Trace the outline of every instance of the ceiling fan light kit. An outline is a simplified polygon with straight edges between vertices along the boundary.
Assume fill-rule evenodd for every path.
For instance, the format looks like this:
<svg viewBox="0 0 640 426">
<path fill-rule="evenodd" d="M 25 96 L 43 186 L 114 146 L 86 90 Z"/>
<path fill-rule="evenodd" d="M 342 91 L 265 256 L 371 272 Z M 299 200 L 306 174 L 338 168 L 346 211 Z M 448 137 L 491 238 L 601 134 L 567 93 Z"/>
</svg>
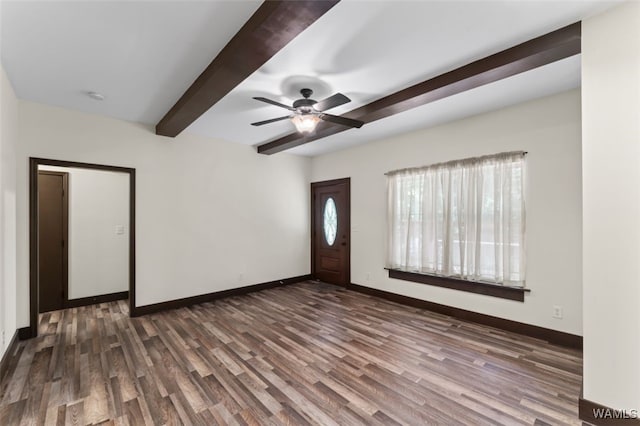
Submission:
<svg viewBox="0 0 640 426">
<path fill-rule="evenodd" d="M 360 128 L 364 123 L 362 121 L 324 113 L 323 111 L 348 103 L 351 99 L 340 93 L 336 94 L 319 102 L 309 98 L 313 93 L 312 89 L 304 88 L 300 92 L 303 98 L 296 100 L 291 107 L 273 100 L 261 97 L 254 97 L 254 99 L 276 106 L 286 109 L 294 113 L 292 115 L 251 123 L 253 126 L 259 126 L 286 119 L 290 119 L 296 128 L 298 132 L 305 134 L 313 133 L 318 123 L 323 120 L 355 128 Z"/>
<path fill-rule="evenodd" d="M 298 132 L 303 133 L 312 133 L 315 129 L 320 120 L 319 116 L 311 112 L 312 113 L 296 113 L 291 117 L 291 121 L 295 126 Z"/>
</svg>

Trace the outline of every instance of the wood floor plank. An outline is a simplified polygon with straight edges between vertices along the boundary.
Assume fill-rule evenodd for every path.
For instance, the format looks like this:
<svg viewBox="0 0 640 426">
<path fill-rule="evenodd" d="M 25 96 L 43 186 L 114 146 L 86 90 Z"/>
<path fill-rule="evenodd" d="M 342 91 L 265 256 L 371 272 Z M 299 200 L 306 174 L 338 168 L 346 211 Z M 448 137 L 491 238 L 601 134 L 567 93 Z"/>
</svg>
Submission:
<svg viewBox="0 0 640 426">
<path fill-rule="evenodd" d="M 133 319 L 129 318 L 126 300 L 41 314 L 38 338 L 21 343 L 9 356 L 8 372 L 0 387 L 0 424 L 10 426 L 24 424 L 81 425 L 358 425 L 430 424 L 455 425 L 578 425 L 577 404 L 581 381 L 582 353 L 538 340 L 387 301 L 318 282 L 306 282 Z"/>
<path fill-rule="evenodd" d="M 83 401 L 79 401 L 75 403 L 67 405 L 65 412 L 66 417 L 65 426 L 71 426 L 86 425 L 84 417 L 84 405 Z"/>
</svg>

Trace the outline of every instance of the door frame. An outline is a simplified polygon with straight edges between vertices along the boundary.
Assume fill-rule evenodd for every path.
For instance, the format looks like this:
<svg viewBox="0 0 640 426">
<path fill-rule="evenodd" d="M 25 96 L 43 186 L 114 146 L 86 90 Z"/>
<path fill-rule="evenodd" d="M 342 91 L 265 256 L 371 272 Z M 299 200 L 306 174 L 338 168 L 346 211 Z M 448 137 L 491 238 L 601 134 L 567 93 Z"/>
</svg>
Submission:
<svg viewBox="0 0 640 426">
<path fill-rule="evenodd" d="M 136 172 L 135 168 L 131 168 L 79 162 L 29 157 L 29 283 L 30 323 L 28 329 L 20 338 L 32 338 L 38 336 L 38 230 L 38 166 L 42 165 L 88 169 L 127 173 L 129 177 L 129 301 L 130 316 L 135 316 L 135 285 L 136 269 L 135 246 L 135 194 L 136 182 L 135 178 Z"/>
<path fill-rule="evenodd" d="M 62 223 L 62 231 L 64 244 L 62 248 L 62 261 L 63 265 L 62 272 L 62 290 L 63 294 L 62 299 L 62 307 L 66 309 L 68 298 L 68 255 L 69 239 L 68 226 L 69 218 L 68 214 L 69 208 L 68 172 L 53 171 L 45 170 L 37 170 L 38 176 L 41 174 L 47 175 L 62 176 L 63 197 L 62 204 L 62 214 L 63 218 Z M 38 285 L 38 294 L 40 289 Z"/>
<path fill-rule="evenodd" d="M 315 231 L 317 218 L 316 218 L 314 202 L 314 190 L 317 188 L 339 184 L 346 184 L 346 196 L 347 204 L 346 208 L 347 212 L 346 223 L 348 235 L 348 247 L 346 259 L 347 275 L 347 286 L 349 286 L 351 282 L 350 254 L 351 250 L 351 202 L 350 177 L 343 178 L 317 182 L 312 182 L 310 186 L 311 223 L 311 275 L 312 279 L 316 279 L 316 273 L 315 246 L 316 238 Z"/>
</svg>

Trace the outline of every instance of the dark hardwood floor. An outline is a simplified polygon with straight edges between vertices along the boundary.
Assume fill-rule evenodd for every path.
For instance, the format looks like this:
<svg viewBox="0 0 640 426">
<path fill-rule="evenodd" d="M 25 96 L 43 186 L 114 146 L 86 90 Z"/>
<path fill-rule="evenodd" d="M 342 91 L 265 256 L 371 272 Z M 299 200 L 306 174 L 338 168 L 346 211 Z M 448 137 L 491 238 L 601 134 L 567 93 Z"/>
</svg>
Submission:
<svg viewBox="0 0 640 426">
<path fill-rule="evenodd" d="M 555 346 L 541 341 L 393 303 L 325 284 L 307 282 L 133 319 L 128 318 L 126 302 L 120 301 L 41 314 L 39 337 L 22 343 L 11 356 L 9 375 L 0 386 L 0 424 L 79 424 L 195 424 L 296 424 L 346 425 L 357 424 L 468 424 L 473 425 L 496 424 L 578 424 L 577 405 L 581 380 L 582 352 Z"/>
</svg>

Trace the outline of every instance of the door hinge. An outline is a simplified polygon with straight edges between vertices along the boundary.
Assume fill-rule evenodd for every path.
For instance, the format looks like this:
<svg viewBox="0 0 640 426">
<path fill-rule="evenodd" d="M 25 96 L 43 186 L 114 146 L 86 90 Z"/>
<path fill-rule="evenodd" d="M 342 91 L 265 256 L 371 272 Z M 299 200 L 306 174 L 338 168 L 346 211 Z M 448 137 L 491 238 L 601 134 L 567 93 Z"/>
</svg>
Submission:
<svg viewBox="0 0 640 426">
<path fill-rule="evenodd" d="M 61 240 L 61 244 L 63 248 L 65 245 L 65 241 L 63 240 Z"/>
</svg>

